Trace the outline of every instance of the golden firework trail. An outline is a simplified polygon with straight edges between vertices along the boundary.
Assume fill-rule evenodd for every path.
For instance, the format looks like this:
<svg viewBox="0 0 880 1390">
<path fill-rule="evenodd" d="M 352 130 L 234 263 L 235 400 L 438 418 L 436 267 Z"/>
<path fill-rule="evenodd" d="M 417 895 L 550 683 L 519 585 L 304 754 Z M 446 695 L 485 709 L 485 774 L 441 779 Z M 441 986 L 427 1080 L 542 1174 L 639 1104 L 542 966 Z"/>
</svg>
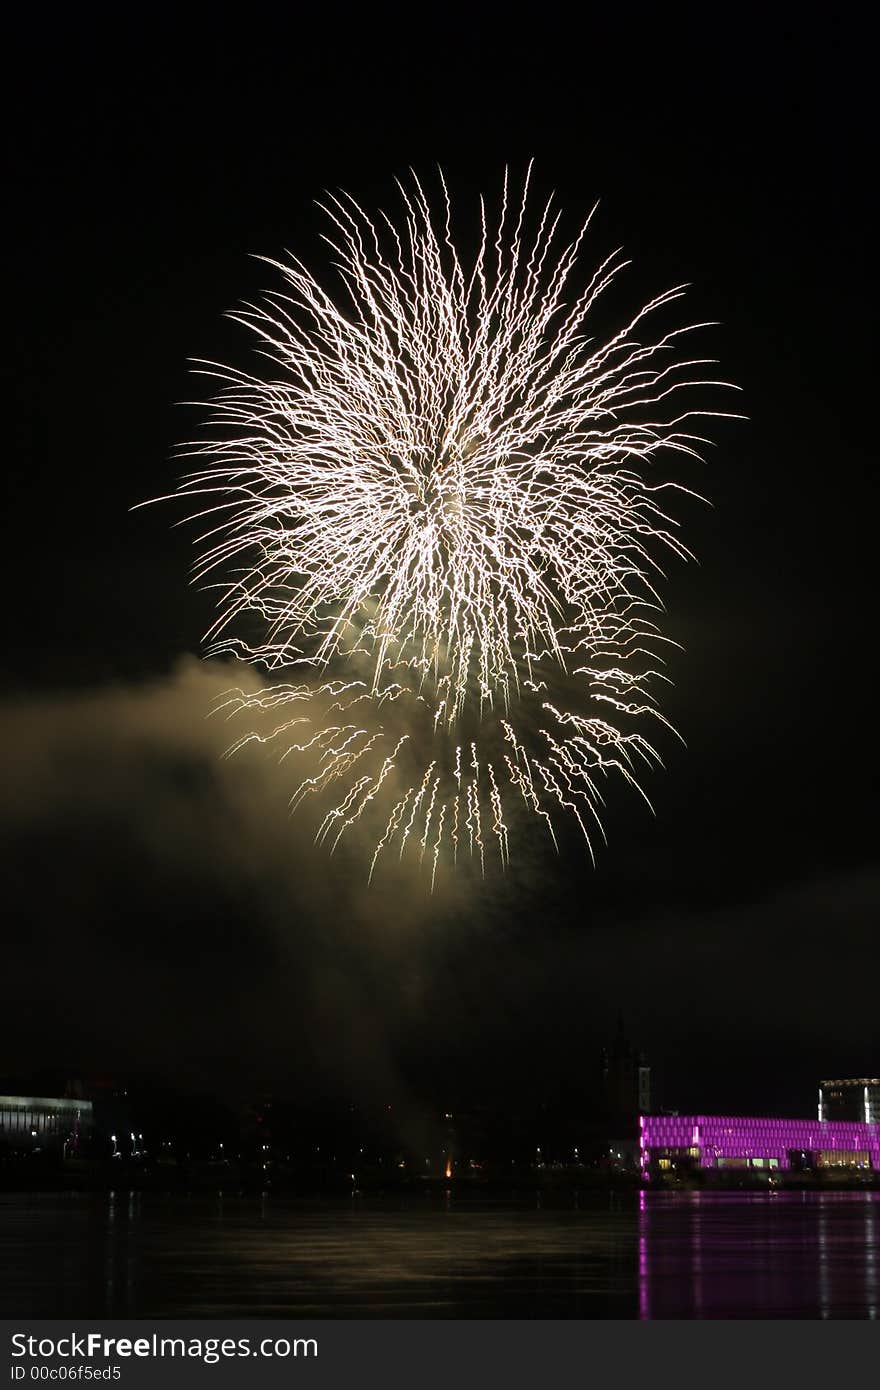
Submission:
<svg viewBox="0 0 880 1390">
<path fill-rule="evenodd" d="M 339 282 L 332 296 L 299 260 L 271 261 L 282 287 L 233 315 L 258 336 L 264 367 L 258 376 L 206 362 L 201 368 L 222 383 L 213 407 L 214 439 L 187 447 L 205 461 L 181 485 L 204 524 L 198 579 L 227 576 L 209 646 L 284 677 L 255 694 L 231 691 L 227 707 L 255 721 L 238 743 L 267 742 L 302 770 L 290 805 L 315 795 L 328 801 L 315 838 L 334 847 L 358 821 L 374 829 L 371 876 L 384 853 L 417 853 L 435 881 L 439 859 L 508 862 L 514 817 L 524 810 L 551 834 L 561 813 L 574 817 L 589 846 L 600 827 L 601 781 L 612 773 L 639 787 L 637 768 L 660 760 L 643 731 L 647 719 L 664 720 L 649 689 L 658 677 L 658 553 L 687 554 L 664 507 L 674 484 L 650 481 L 650 466 L 660 449 L 699 457 L 695 417 L 725 414 L 691 406 L 693 388 L 727 385 L 705 378 L 709 361 L 682 353 L 682 340 L 700 324 L 652 335 L 648 322 L 684 293 L 681 285 L 655 297 L 609 338 L 591 335 L 594 307 L 627 263 L 616 251 L 575 289 L 589 217 L 572 241 L 560 240 L 560 216 L 551 199 L 534 209 L 529 193 L 531 167 L 516 198 L 505 175 L 500 212 L 492 222 L 481 198 L 477 250 L 469 259 L 456 249 L 446 183 L 436 214 L 416 176 L 399 185 L 401 214 L 371 218 L 347 195 L 327 196 L 328 244 Z"/>
</svg>

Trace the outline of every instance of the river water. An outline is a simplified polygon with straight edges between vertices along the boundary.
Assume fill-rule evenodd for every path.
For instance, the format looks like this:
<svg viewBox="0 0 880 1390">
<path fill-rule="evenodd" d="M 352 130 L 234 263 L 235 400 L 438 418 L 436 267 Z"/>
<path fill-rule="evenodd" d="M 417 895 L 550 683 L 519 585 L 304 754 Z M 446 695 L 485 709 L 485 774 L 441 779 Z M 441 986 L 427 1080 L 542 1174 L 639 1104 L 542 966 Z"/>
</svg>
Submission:
<svg viewBox="0 0 880 1390">
<path fill-rule="evenodd" d="M 506 1200 L 434 1192 L 398 1198 L 355 1197 L 325 1203 L 296 1201 L 275 1196 L 217 1196 L 144 1193 L 0 1193 L 0 1317 L 134 1317 L 631 1318 L 877 1318 L 880 1305 L 880 1192 L 776 1192 L 766 1194 L 686 1192 L 596 1193 L 574 1198 Z"/>
</svg>

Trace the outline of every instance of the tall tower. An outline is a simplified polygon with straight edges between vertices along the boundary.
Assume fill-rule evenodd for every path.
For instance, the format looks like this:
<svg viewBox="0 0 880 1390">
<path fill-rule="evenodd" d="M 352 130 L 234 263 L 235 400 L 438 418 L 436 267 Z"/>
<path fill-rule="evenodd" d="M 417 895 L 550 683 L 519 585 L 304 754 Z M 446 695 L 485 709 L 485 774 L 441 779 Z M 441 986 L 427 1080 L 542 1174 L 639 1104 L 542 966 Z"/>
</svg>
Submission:
<svg viewBox="0 0 880 1390">
<path fill-rule="evenodd" d="M 625 1035 L 623 1019 L 619 1014 L 615 1039 L 602 1051 L 602 1090 L 607 1122 L 613 1135 L 622 1139 L 638 1136 L 638 1116 L 651 1110 L 650 1068 L 643 1053 L 635 1049 Z"/>
</svg>

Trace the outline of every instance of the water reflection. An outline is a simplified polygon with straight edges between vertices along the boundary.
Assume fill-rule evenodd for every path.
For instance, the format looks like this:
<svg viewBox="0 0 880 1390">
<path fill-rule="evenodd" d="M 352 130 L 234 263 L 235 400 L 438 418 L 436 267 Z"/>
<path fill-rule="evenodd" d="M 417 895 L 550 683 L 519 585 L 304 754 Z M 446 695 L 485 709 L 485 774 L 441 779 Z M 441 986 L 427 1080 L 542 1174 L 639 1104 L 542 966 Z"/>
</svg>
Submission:
<svg viewBox="0 0 880 1390">
<path fill-rule="evenodd" d="M 641 1319 L 766 1317 L 771 1318 L 877 1318 L 877 1213 L 880 1194 L 851 1192 L 828 1193 L 802 1192 L 748 1194 L 646 1192 L 639 1196 L 639 1315 Z"/>
<path fill-rule="evenodd" d="M 865 1254 L 865 1304 L 867 1317 L 872 1320 L 878 1320 L 878 1265 L 877 1252 L 878 1238 L 877 1203 L 869 1203 L 865 1205 L 863 1239 Z"/>
<path fill-rule="evenodd" d="M 360 1198 L 321 1204 L 227 1194 L 215 1197 L 147 1194 L 0 1194 L 0 1220 L 6 1257 L 0 1266 L 0 1316 L 255 1316 L 499 1318 L 734 1318 L 739 1317 L 878 1318 L 878 1193 L 743 1194 L 654 1192 L 531 1197 L 493 1202 L 449 1192 L 397 1200 Z"/>
</svg>

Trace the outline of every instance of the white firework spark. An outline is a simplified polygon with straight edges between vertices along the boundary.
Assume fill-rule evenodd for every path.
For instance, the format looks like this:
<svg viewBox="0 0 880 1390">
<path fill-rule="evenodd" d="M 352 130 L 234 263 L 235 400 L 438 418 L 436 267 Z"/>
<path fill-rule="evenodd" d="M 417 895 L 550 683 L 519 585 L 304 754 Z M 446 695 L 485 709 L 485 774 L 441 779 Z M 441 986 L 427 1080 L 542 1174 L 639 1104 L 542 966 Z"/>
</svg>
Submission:
<svg viewBox="0 0 880 1390">
<path fill-rule="evenodd" d="M 675 484 L 650 483 L 647 469 L 661 448 L 698 457 L 695 416 L 718 413 L 683 404 L 682 390 L 727 384 L 704 379 L 707 360 L 681 354 L 680 340 L 700 324 L 645 338 L 648 319 L 683 294 L 681 285 L 654 298 L 612 337 L 598 342 L 589 333 L 590 312 L 626 263 L 616 252 L 576 292 L 572 287 L 589 218 L 571 243 L 558 243 L 560 217 L 551 199 L 532 216 L 528 170 L 521 196 L 513 200 L 505 177 L 500 215 L 491 227 L 481 199 L 479 248 L 469 261 L 455 249 L 446 183 L 437 218 L 418 179 L 400 185 L 402 216 L 369 218 L 348 195 L 327 196 L 328 243 L 344 290 L 337 302 L 299 260 L 271 261 L 285 287 L 233 316 L 256 333 L 271 369 L 258 376 L 203 363 L 223 384 L 213 409 L 218 438 L 190 447 L 207 461 L 181 485 L 187 497 L 207 495 L 196 515 L 208 520 L 198 578 L 230 572 L 210 646 L 285 677 L 255 694 L 230 692 L 229 709 L 252 713 L 269 732 L 245 734 L 304 762 L 291 805 L 314 795 L 330 799 L 316 838 L 333 846 L 362 818 L 377 828 L 370 875 L 382 853 L 416 851 L 434 879 L 440 857 L 508 860 L 512 806 L 527 809 L 553 834 L 557 814 L 573 814 L 588 843 L 600 824 L 601 778 L 614 772 L 637 786 L 636 767 L 660 759 L 642 731 L 646 717 L 663 720 L 649 688 L 657 676 L 658 551 L 687 554 L 665 512 L 663 493 Z"/>
</svg>

